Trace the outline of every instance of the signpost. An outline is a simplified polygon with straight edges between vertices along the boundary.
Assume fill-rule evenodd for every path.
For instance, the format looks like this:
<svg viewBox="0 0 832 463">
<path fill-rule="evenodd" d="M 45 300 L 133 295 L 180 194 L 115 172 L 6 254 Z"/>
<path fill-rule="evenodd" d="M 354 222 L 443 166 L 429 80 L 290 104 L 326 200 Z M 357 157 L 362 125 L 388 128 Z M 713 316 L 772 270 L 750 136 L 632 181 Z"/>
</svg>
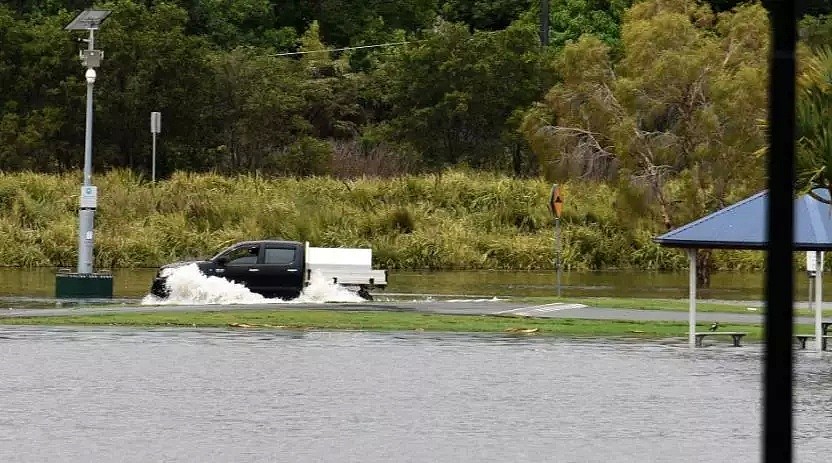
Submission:
<svg viewBox="0 0 832 463">
<path fill-rule="evenodd" d="M 554 218 L 555 224 L 555 236 L 556 258 L 557 290 L 557 296 L 561 297 L 561 250 L 560 227 L 560 218 L 562 214 L 563 200 L 563 192 L 557 184 L 553 184 L 547 205 Z"/>
<path fill-rule="evenodd" d="M 815 251 L 806 251 L 806 266 L 808 281 L 809 290 L 808 309 L 811 311 L 813 308 L 813 296 L 814 292 L 813 289 L 813 285 L 816 275 L 816 268 L 817 270 Z"/>
<path fill-rule="evenodd" d="M 806 257 L 807 271 L 809 282 L 810 295 L 809 300 L 809 310 L 814 309 L 815 319 L 816 351 L 820 352 L 825 349 L 826 342 L 822 336 L 822 283 L 823 263 L 824 253 L 821 251 L 806 251 Z M 811 302 L 814 297 L 814 304 Z"/>
<path fill-rule="evenodd" d="M 156 173 L 156 135 L 160 133 L 161 129 L 161 112 L 151 112 L 150 124 L 151 128 L 152 138 L 152 182 L 155 183 Z"/>
</svg>

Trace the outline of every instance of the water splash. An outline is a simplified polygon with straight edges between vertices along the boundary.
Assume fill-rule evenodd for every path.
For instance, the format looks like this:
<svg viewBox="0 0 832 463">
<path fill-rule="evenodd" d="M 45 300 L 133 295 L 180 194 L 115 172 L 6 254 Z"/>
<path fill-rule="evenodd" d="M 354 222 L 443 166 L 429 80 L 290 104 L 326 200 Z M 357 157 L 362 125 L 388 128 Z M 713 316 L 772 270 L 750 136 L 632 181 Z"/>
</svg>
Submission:
<svg viewBox="0 0 832 463">
<path fill-rule="evenodd" d="M 321 302 L 365 302 L 365 300 L 354 292 L 340 285 L 334 283 L 330 280 L 324 278 L 320 272 L 313 271 L 311 275 L 309 284 L 302 292 L 299 297 L 288 302 L 308 303 Z"/>
<path fill-rule="evenodd" d="M 298 298 L 288 301 L 275 298 L 266 298 L 249 290 L 245 286 L 231 282 L 221 277 L 203 275 L 195 263 L 184 266 L 163 270 L 163 275 L 167 277 L 169 296 L 163 299 L 150 295 L 145 296 L 141 305 L 229 305 L 313 303 L 338 302 L 361 302 L 365 300 L 348 289 L 325 279 L 320 273 L 313 272 L 310 279 L 310 284 L 306 287 Z"/>
</svg>

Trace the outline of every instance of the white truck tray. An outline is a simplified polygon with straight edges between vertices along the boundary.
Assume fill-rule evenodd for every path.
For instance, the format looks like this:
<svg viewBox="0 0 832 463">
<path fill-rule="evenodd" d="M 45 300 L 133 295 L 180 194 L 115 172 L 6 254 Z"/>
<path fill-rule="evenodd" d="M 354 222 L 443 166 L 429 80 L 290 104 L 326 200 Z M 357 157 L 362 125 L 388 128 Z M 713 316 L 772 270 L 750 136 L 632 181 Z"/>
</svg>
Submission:
<svg viewBox="0 0 832 463">
<path fill-rule="evenodd" d="M 372 250 L 368 248 L 328 248 L 310 247 L 306 242 L 306 252 L 307 280 L 315 272 L 319 272 L 326 279 L 342 285 L 352 286 L 363 285 L 382 287 L 387 286 L 387 271 L 372 269 Z"/>
</svg>

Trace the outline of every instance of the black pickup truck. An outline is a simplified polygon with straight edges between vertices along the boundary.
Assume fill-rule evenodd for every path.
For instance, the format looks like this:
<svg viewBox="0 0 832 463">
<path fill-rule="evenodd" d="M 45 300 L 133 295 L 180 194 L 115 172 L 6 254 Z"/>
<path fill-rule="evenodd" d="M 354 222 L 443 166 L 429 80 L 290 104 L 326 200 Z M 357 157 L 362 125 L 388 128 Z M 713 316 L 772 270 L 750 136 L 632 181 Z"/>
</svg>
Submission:
<svg viewBox="0 0 832 463">
<path fill-rule="evenodd" d="M 372 270 L 372 251 L 368 249 L 332 248 L 315 248 L 306 243 L 292 241 L 263 240 L 239 242 L 223 250 L 208 260 L 179 262 L 162 266 L 154 278 L 150 293 L 161 298 L 169 297 L 167 277 L 171 270 L 189 264 L 196 264 L 203 275 L 220 277 L 245 286 L 251 291 L 267 297 L 296 298 L 309 283 L 314 272 L 319 272 L 323 278 L 351 289 L 366 299 L 372 299 L 368 290 L 387 286 L 387 272 L 383 270 Z"/>
</svg>

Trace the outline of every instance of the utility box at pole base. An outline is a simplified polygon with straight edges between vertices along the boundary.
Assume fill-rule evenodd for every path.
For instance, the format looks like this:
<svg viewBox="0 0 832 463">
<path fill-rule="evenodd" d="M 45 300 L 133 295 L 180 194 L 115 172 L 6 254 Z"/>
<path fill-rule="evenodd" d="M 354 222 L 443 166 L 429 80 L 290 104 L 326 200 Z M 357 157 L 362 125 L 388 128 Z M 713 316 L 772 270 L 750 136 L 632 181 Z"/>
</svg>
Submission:
<svg viewBox="0 0 832 463">
<path fill-rule="evenodd" d="M 112 274 L 106 273 L 93 273 L 57 272 L 56 277 L 55 296 L 58 298 L 95 298 L 108 299 L 113 297 L 113 278 Z"/>
</svg>

